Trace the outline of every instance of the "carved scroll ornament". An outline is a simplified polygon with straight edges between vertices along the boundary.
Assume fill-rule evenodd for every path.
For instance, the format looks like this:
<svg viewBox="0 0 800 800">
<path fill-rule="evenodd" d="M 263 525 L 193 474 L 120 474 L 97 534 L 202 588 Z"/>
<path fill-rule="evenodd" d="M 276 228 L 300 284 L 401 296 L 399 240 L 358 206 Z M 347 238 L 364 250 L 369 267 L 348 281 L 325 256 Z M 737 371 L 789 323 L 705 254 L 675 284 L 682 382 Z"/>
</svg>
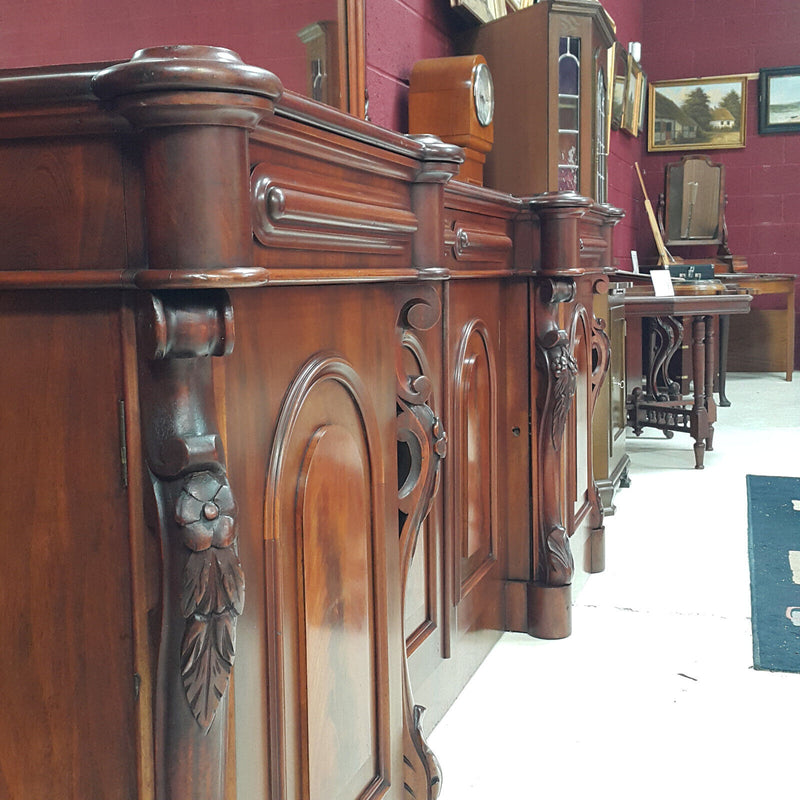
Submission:
<svg viewBox="0 0 800 800">
<path fill-rule="evenodd" d="M 447 451 L 447 438 L 440 421 L 429 404 L 432 400 L 432 383 L 423 347 L 414 330 L 427 330 L 434 326 L 441 315 L 438 295 L 429 287 L 401 308 L 398 322 L 397 395 L 397 433 L 400 465 L 398 501 L 400 523 L 401 589 L 402 607 L 405 603 L 406 590 L 413 557 L 421 527 L 431 508 L 439 483 L 439 466 Z M 432 800 L 438 796 L 441 785 L 441 771 L 435 756 L 426 743 L 422 729 L 423 707 L 414 704 L 407 661 L 406 648 L 404 644 L 404 784 L 408 797 Z M 403 350 L 408 351 L 419 368 L 419 374 L 409 375 L 403 365 Z"/>
</svg>

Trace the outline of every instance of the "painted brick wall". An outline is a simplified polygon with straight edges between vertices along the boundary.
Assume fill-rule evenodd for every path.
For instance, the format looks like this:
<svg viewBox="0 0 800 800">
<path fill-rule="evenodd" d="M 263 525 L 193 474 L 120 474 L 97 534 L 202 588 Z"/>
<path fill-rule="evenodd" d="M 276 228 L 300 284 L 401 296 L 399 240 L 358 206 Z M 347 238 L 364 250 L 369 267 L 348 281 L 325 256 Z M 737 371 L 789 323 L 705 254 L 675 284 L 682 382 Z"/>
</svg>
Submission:
<svg viewBox="0 0 800 800">
<path fill-rule="evenodd" d="M 648 225 L 641 198 L 641 192 L 633 163 L 643 161 L 643 153 L 646 149 L 646 141 L 641 136 L 635 137 L 623 131 L 612 131 L 611 135 L 608 168 L 610 204 L 626 211 L 626 218 L 615 228 L 614 247 L 615 265 L 623 269 L 631 269 L 631 251 L 637 249 L 638 232 L 641 227 Z M 615 22 L 617 39 L 625 45 L 632 41 L 642 41 L 642 0 L 605 0 L 604 6 Z"/>
<path fill-rule="evenodd" d="M 128 59 L 138 48 L 158 45 L 181 44 L 216 45 L 234 50 L 248 63 L 266 68 L 275 73 L 288 89 L 305 91 L 305 47 L 297 37 L 297 29 L 308 22 L 336 18 L 337 0 L 295 0 L 291 3 L 270 3 L 266 0 L 140 0 L 135 3 L 118 0 L 24 0 L 4 3 L 0 16 L 0 69 L 50 64 L 79 63 Z"/>
<path fill-rule="evenodd" d="M 450 8 L 447 0 L 367 0 L 365 14 L 367 45 L 367 71 L 366 82 L 369 101 L 369 118 L 377 124 L 401 132 L 408 132 L 407 100 L 409 79 L 412 66 L 417 60 L 453 55 L 452 41 L 460 27 L 459 21 Z"/>
</svg>

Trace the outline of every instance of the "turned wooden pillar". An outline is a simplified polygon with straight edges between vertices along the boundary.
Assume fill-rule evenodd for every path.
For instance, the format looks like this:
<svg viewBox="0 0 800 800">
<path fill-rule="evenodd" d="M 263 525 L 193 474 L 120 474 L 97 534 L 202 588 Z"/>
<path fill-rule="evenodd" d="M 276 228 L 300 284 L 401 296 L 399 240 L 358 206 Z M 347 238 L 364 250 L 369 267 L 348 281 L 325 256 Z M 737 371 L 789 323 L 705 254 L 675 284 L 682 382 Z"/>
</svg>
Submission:
<svg viewBox="0 0 800 800">
<path fill-rule="evenodd" d="M 411 137 L 423 146 L 421 166 L 411 188 L 412 207 L 417 223 L 417 229 L 412 241 L 412 263 L 420 272 L 420 276 L 426 278 L 440 278 L 448 276 L 444 265 L 445 256 L 444 233 L 444 185 L 457 173 L 462 156 L 460 148 L 443 142 L 434 136 L 425 134 Z"/>
</svg>

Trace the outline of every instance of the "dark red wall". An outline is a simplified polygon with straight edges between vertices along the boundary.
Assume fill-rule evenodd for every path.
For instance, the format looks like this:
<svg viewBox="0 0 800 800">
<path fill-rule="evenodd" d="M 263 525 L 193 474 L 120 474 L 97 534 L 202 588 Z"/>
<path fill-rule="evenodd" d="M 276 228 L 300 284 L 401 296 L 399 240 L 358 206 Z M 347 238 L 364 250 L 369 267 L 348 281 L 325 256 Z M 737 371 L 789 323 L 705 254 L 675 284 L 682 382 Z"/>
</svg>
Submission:
<svg viewBox="0 0 800 800">
<path fill-rule="evenodd" d="M 631 251 L 638 249 L 637 237 L 640 227 L 648 225 L 641 198 L 641 192 L 633 163 L 643 161 L 643 136 L 635 137 L 623 131 L 611 131 L 608 169 L 609 175 L 609 203 L 626 211 L 626 218 L 616 227 L 614 241 L 614 254 L 616 265 L 623 269 L 631 269 Z M 642 40 L 642 0 L 605 0 L 604 7 L 615 22 L 617 39 L 627 46 L 627 42 Z"/>
<path fill-rule="evenodd" d="M 459 21 L 445 0 L 366 0 L 365 19 L 367 42 L 367 89 L 369 100 L 369 118 L 377 124 L 401 132 L 408 132 L 407 100 L 410 71 L 416 60 L 453 55 L 452 42 L 459 28 Z"/>
<path fill-rule="evenodd" d="M 117 0 L 26 0 L 4 3 L 0 16 L 0 68 L 127 59 L 138 49 L 154 45 L 187 44 L 215 45 L 233 49 L 248 63 L 269 69 L 277 75 L 286 87 L 298 91 L 305 91 L 305 49 L 296 32 L 308 22 L 337 18 L 337 0 L 294 0 L 290 3 L 264 0 L 138 0 L 134 3 Z"/>
</svg>

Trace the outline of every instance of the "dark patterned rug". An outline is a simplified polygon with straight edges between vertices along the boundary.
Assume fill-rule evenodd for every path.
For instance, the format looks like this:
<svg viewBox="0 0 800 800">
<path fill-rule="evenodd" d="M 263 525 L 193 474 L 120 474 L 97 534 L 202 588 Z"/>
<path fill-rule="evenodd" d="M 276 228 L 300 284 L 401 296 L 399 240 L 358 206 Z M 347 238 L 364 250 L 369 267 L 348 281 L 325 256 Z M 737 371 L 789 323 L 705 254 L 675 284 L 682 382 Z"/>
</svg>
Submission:
<svg viewBox="0 0 800 800">
<path fill-rule="evenodd" d="M 748 508 L 748 529 L 754 665 L 756 669 L 792 672 L 800 672 L 800 478 L 747 475 Z"/>
</svg>

